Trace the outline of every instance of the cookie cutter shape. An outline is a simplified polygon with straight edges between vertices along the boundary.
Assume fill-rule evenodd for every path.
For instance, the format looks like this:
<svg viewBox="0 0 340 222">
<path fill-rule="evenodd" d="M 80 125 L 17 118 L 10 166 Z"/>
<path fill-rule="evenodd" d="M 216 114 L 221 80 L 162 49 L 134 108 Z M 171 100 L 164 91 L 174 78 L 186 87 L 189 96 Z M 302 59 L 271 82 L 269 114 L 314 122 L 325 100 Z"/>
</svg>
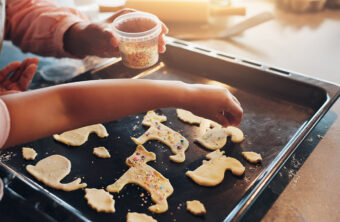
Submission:
<svg viewBox="0 0 340 222">
<path fill-rule="evenodd" d="M 218 123 L 211 120 L 200 117 L 195 115 L 189 111 L 180 109 L 176 109 L 177 114 L 178 118 L 187 123 L 192 124 L 199 124 L 201 136 L 193 139 L 208 149 L 213 150 L 219 149 L 226 145 L 227 137 L 230 136 L 233 143 L 241 143 L 244 139 L 244 135 L 242 131 L 238 128 L 233 126 L 223 127 Z"/>
<path fill-rule="evenodd" d="M 72 146 L 80 146 L 87 142 L 88 138 L 91 133 L 95 133 L 101 138 L 107 137 L 109 135 L 106 130 L 105 126 L 101 124 L 96 124 L 88 126 L 69 131 L 63 133 L 59 135 L 60 134 L 55 134 L 54 133 L 53 138 L 58 141 L 66 144 Z"/>
<path fill-rule="evenodd" d="M 26 170 L 38 180 L 50 187 L 66 191 L 71 191 L 86 187 L 88 185 L 85 183 L 80 183 L 81 179 L 79 178 L 69 183 L 63 184 L 59 182 L 70 173 L 71 167 L 71 162 L 66 158 L 60 155 L 53 155 L 40 160 L 35 166 L 31 165 L 27 165 Z"/>
<path fill-rule="evenodd" d="M 219 127 L 215 127 L 211 129 L 209 129 L 200 137 L 193 139 L 208 149 L 213 150 L 219 149 L 226 145 L 227 140 L 227 137 L 230 136 L 233 143 L 239 143 L 243 141 L 244 140 L 244 136 L 242 131 L 241 130 L 237 128 L 232 126 L 229 126 L 225 128 Z"/>
<path fill-rule="evenodd" d="M 156 204 L 151 206 L 148 208 L 151 212 L 158 213 L 162 213 L 168 211 L 168 204 L 167 199 L 173 192 L 173 188 L 169 180 L 156 170 L 146 163 L 156 159 L 156 155 L 152 152 L 148 152 L 142 145 L 138 145 L 135 152 L 126 160 L 126 164 L 130 167 L 116 182 L 106 187 L 106 190 L 110 192 L 119 192 L 127 184 L 131 183 L 136 184 L 142 187 L 146 190 L 151 194 L 151 198 Z"/>
<path fill-rule="evenodd" d="M 217 150 L 206 155 L 206 157 L 210 161 L 203 160 L 203 164 L 199 167 L 193 171 L 187 171 L 186 174 L 189 177 L 195 182 L 200 185 L 205 186 L 215 186 L 219 184 L 223 181 L 226 170 L 230 170 L 233 174 L 239 176 L 243 175 L 245 168 L 237 159 L 223 155 L 224 151 Z"/>
<path fill-rule="evenodd" d="M 115 201 L 113 198 L 113 196 L 103 189 L 90 188 L 86 188 L 85 191 L 85 198 L 90 206 L 98 212 L 114 213 L 115 211 L 115 206 L 114 208 Z"/>
<path fill-rule="evenodd" d="M 184 122 L 191 124 L 197 124 L 199 125 L 203 119 L 204 118 L 195 115 L 191 112 L 183 109 L 176 109 L 177 117 Z"/>
<path fill-rule="evenodd" d="M 179 133 L 173 130 L 161 123 L 161 122 L 166 121 L 166 116 L 161 116 L 157 114 L 153 111 L 149 111 L 144 118 L 142 124 L 150 127 L 145 133 L 138 138 L 130 137 L 137 145 L 141 145 L 150 140 L 157 140 L 163 143 L 168 146 L 175 155 L 171 155 L 169 158 L 173 161 L 179 163 L 185 161 L 185 151 L 189 148 L 189 144 L 188 140 Z"/>
</svg>

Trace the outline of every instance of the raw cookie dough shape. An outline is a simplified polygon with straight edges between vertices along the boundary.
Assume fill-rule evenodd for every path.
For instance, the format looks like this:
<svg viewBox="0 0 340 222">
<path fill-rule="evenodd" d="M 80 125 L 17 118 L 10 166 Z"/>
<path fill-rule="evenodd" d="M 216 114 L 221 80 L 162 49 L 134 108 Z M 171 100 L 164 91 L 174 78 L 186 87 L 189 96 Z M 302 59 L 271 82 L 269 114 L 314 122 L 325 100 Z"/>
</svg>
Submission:
<svg viewBox="0 0 340 222">
<path fill-rule="evenodd" d="M 54 133 L 53 138 L 58 141 L 66 144 L 72 146 L 80 146 L 87 142 L 88 138 L 91 133 L 95 133 L 101 138 L 107 137 L 110 134 L 108 134 L 104 125 L 100 124 L 94 124 L 96 125 L 92 125 L 80 128 L 62 133 L 63 134 L 55 134 Z"/>
<path fill-rule="evenodd" d="M 127 222 L 157 222 L 157 220 L 156 220 L 150 216 L 142 213 L 130 212 L 128 212 L 127 215 Z"/>
<path fill-rule="evenodd" d="M 220 149 L 221 148 L 225 145 L 227 141 L 227 137 L 225 132 L 223 128 L 216 127 L 207 131 L 201 136 L 197 138 L 194 139 L 195 141 L 199 143 L 206 148 L 212 150 Z"/>
<path fill-rule="evenodd" d="M 225 127 L 227 128 L 223 128 L 220 126 L 216 126 L 213 128 L 208 130 L 200 137 L 193 139 L 208 149 L 214 150 L 219 149 L 220 149 L 225 145 L 227 141 L 227 137 L 230 136 L 233 143 L 239 143 L 243 141 L 244 137 L 243 132 L 239 129 L 235 127 L 231 126 Z"/>
<path fill-rule="evenodd" d="M 223 181 L 225 172 L 226 170 L 230 170 L 234 175 L 240 176 L 245 172 L 245 167 L 236 159 L 231 157 L 227 157 L 224 155 L 224 151 L 217 150 L 206 155 L 206 157 L 210 161 L 203 160 L 203 164 L 199 167 L 193 171 L 187 171 L 186 174 L 189 177 L 195 182 L 200 185 L 205 186 L 215 186 L 219 184 Z"/>
<path fill-rule="evenodd" d="M 177 117 L 184 122 L 191 124 L 200 124 L 203 119 L 204 118 L 195 115 L 191 112 L 183 109 L 176 109 Z"/>
<path fill-rule="evenodd" d="M 223 128 L 225 132 L 227 137 L 229 136 L 231 137 L 231 141 L 234 143 L 239 143 L 243 141 L 244 139 L 244 135 L 242 131 L 238 128 L 233 126 L 227 126 L 229 127 Z"/>
<path fill-rule="evenodd" d="M 190 212 L 195 215 L 202 215 L 206 214 L 206 210 L 204 206 L 201 202 L 197 200 L 192 200 L 194 201 L 186 201 L 186 209 Z"/>
<path fill-rule="evenodd" d="M 231 141 L 234 143 L 239 143 L 244 140 L 244 136 L 242 131 L 236 127 L 230 126 L 224 128 L 218 123 L 211 120 L 200 117 L 195 115 L 189 111 L 184 110 L 180 109 L 176 109 L 177 115 L 179 119 L 190 124 L 199 124 L 202 135 L 200 137 L 193 139 L 208 149 L 214 150 L 222 148 L 227 143 L 227 137 L 231 136 Z"/>
<path fill-rule="evenodd" d="M 100 158 L 110 158 L 111 156 L 107 149 L 104 147 L 97 147 L 93 149 L 93 154 Z"/>
<path fill-rule="evenodd" d="M 115 201 L 113 198 L 113 196 L 109 194 L 110 193 L 104 190 L 105 189 L 86 188 L 85 191 L 85 198 L 90 206 L 98 212 L 114 213 L 115 211 L 115 206 L 114 208 Z"/>
<path fill-rule="evenodd" d="M 87 183 L 80 183 L 81 179 L 79 178 L 69 183 L 63 184 L 59 182 L 70 173 L 71 167 L 71 162 L 66 158 L 60 155 L 53 155 L 40 160 L 35 166 L 31 165 L 27 165 L 26 170 L 38 180 L 50 187 L 66 191 L 71 191 L 79 189 L 87 186 Z"/>
<path fill-rule="evenodd" d="M 157 140 L 167 145 L 175 155 L 171 155 L 169 158 L 173 161 L 179 163 L 185 161 L 185 151 L 189 148 L 189 144 L 188 140 L 179 133 L 173 130 L 161 123 L 161 122 L 166 121 L 166 116 L 161 116 L 157 114 L 153 111 L 148 111 L 146 115 L 143 120 L 142 124 L 146 126 L 150 126 L 150 128 L 142 135 L 138 138 L 131 138 L 137 145 L 141 145 L 150 140 Z"/>
<path fill-rule="evenodd" d="M 242 152 L 243 157 L 248 161 L 251 163 L 255 164 L 258 163 L 262 162 L 262 159 L 261 154 L 260 154 L 253 152 Z"/>
<path fill-rule="evenodd" d="M 22 154 L 24 159 L 29 160 L 33 160 L 35 159 L 37 155 L 36 151 L 32 148 L 24 147 L 22 147 Z"/>
<path fill-rule="evenodd" d="M 156 204 L 151 206 L 148 208 L 151 212 L 158 213 L 162 213 L 168 210 L 168 206 L 167 199 L 173 192 L 173 188 L 169 180 L 160 173 L 150 166 L 145 163 L 156 159 L 156 155 L 152 152 L 148 152 L 142 145 L 138 145 L 135 152 L 126 160 L 126 164 L 130 167 L 114 184 L 107 186 L 106 190 L 110 192 L 119 192 L 126 184 L 131 183 L 137 184 L 147 190 L 151 194 L 151 198 Z"/>
</svg>

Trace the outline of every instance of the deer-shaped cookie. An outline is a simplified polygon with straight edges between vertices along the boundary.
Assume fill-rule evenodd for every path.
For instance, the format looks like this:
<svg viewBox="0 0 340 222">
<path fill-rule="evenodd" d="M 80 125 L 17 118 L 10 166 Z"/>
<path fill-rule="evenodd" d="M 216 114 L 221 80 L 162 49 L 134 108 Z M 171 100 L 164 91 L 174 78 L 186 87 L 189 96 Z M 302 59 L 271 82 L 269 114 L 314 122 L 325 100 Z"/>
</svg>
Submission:
<svg viewBox="0 0 340 222">
<path fill-rule="evenodd" d="M 169 158 L 173 161 L 179 163 L 185 161 L 185 151 L 189 148 L 189 144 L 188 140 L 179 133 L 173 130 L 161 123 L 167 120 L 166 116 L 162 116 L 157 114 L 153 111 L 149 111 L 144 118 L 142 124 L 146 126 L 150 126 L 150 128 L 142 135 L 138 138 L 131 138 L 137 145 L 141 145 L 150 140 L 158 140 L 163 143 L 167 145 L 175 155 L 171 155 Z"/>
<path fill-rule="evenodd" d="M 149 210 L 155 213 L 162 213 L 168 210 L 168 206 L 167 199 L 173 192 L 173 188 L 168 179 L 166 178 L 160 173 L 150 166 L 145 163 L 156 159 L 155 154 L 146 150 L 142 145 L 138 145 L 135 152 L 126 160 L 126 164 L 130 167 L 116 182 L 108 186 L 107 186 L 106 190 L 110 192 L 118 192 L 127 184 L 132 183 L 137 184 L 142 187 L 150 193 L 152 199 L 156 204 L 149 207 Z"/>
<path fill-rule="evenodd" d="M 240 176 L 245 172 L 245 167 L 236 159 L 231 157 L 227 157 L 224 155 L 224 151 L 217 150 L 206 155 L 206 157 L 210 161 L 203 160 L 203 164 L 199 167 L 193 171 L 187 171 L 185 174 L 198 184 L 204 186 L 215 186 L 219 184 L 223 181 L 226 170 L 230 170 L 234 175 Z"/>
</svg>

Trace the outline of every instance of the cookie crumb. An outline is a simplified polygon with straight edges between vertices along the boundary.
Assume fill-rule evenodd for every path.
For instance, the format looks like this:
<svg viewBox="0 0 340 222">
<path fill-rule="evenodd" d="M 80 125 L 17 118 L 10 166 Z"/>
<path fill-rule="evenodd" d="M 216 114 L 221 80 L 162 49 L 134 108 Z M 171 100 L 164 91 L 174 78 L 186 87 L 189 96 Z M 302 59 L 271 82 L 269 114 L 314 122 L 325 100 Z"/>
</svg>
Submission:
<svg viewBox="0 0 340 222">
<path fill-rule="evenodd" d="M 197 200 L 192 200 L 194 201 L 186 201 L 187 209 L 190 212 L 195 215 L 202 215 L 206 214 L 206 210 L 204 206 L 201 202 Z"/>
<path fill-rule="evenodd" d="M 318 135 L 317 136 L 320 140 L 324 138 L 324 136 Z"/>
<path fill-rule="evenodd" d="M 313 142 L 313 138 L 311 137 L 306 140 L 309 142 Z"/>
</svg>

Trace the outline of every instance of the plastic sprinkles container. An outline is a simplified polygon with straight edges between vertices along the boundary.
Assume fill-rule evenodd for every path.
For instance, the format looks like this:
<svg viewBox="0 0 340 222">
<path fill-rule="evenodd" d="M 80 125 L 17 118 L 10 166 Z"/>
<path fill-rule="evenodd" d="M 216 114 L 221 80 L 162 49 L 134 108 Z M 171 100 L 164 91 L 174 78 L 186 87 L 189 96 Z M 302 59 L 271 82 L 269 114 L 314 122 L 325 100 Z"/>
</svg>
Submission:
<svg viewBox="0 0 340 222">
<path fill-rule="evenodd" d="M 159 57 L 158 50 L 158 37 L 161 32 L 161 23 L 159 19 L 154 15 L 148 13 L 140 12 L 134 12 L 132 13 L 125 14 L 116 18 L 113 23 L 113 32 L 115 36 L 119 41 L 119 49 L 124 65 L 131 68 L 137 69 L 141 69 L 149 67 L 157 63 Z"/>
</svg>

